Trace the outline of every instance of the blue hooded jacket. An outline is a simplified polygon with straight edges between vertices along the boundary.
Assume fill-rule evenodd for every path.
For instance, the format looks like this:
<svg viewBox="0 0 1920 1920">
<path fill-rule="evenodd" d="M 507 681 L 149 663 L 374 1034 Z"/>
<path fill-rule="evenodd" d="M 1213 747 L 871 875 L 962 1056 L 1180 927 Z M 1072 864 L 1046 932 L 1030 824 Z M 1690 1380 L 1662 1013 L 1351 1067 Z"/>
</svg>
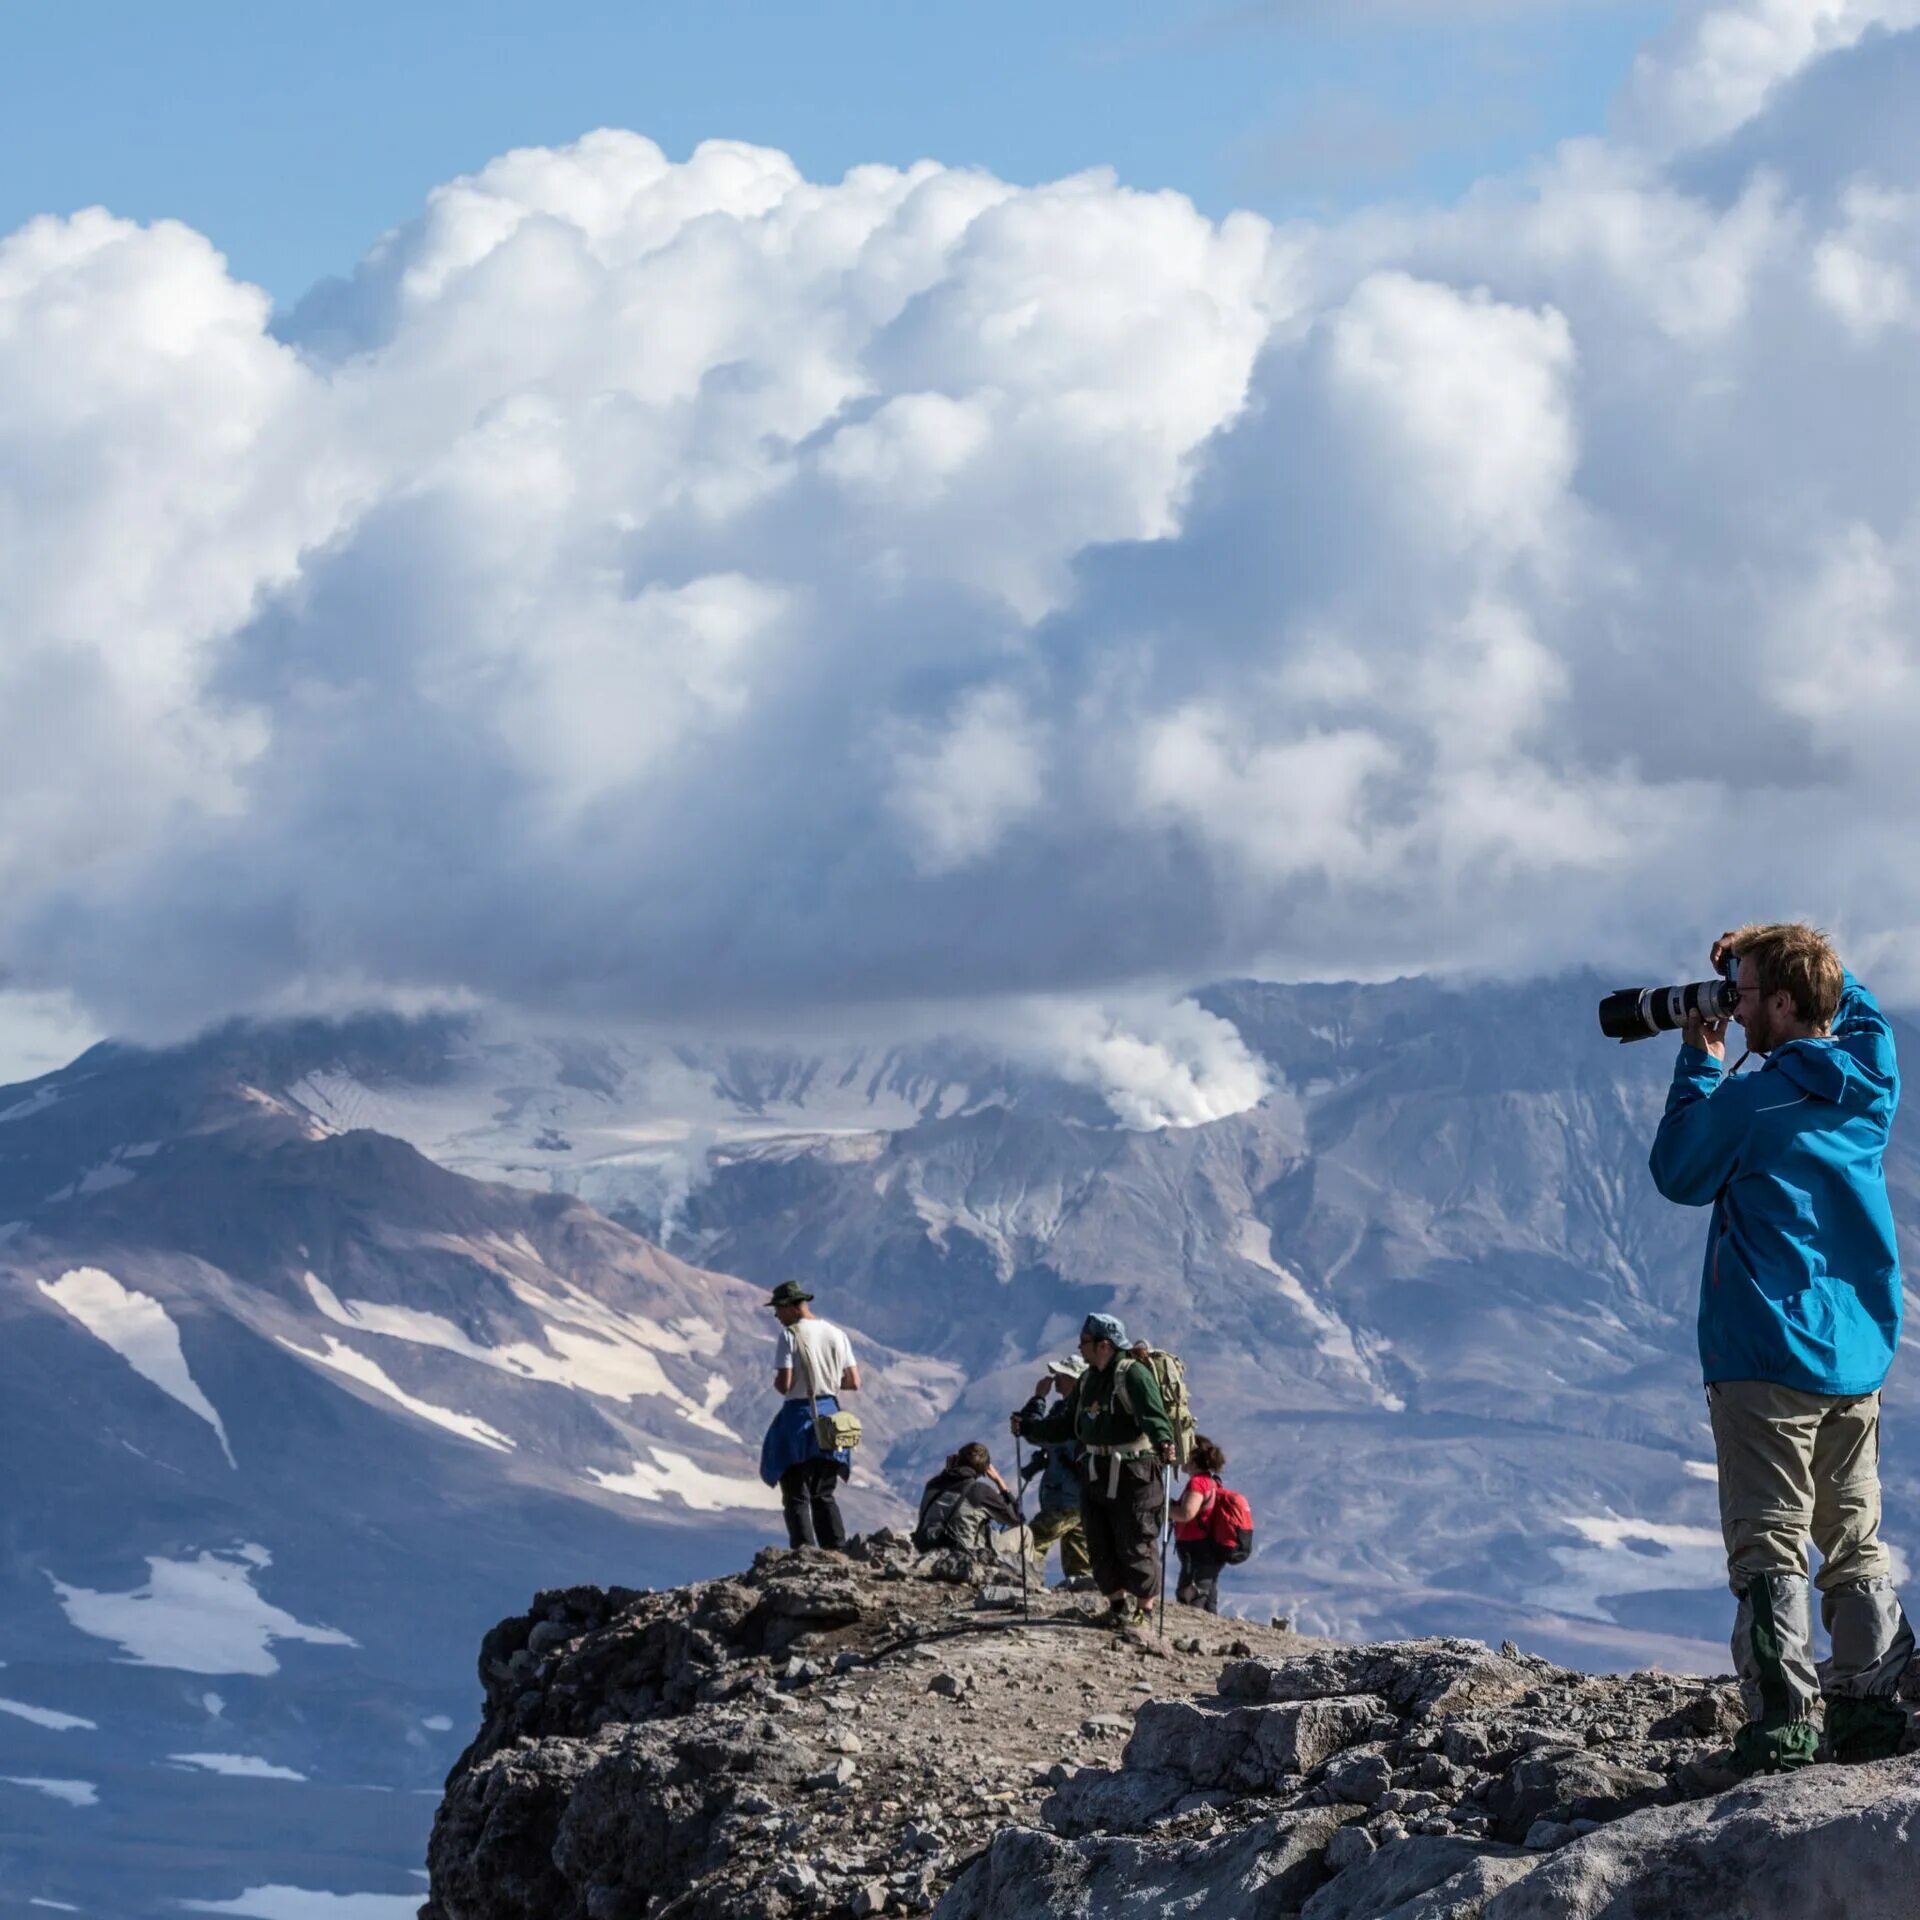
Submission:
<svg viewBox="0 0 1920 1920">
<path fill-rule="evenodd" d="M 1649 1162 L 1657 1188 L 1667 1199 L 1686 1205 L 1713 1204 L 1697 1328 L 1704 1380 L 1759 1380 L 1825 1395 L 1859 1395 L 1880 1388 L 1898 1343 L 1903 1287 L 1882 1161 L 1898 1099 L 1899 1083 L 1892 1031 L 1869 992 L 1848 973 L 1831 1037 L 1786 1042 L 1750 1077 L 1723 1078 L 1721 1065 L 1699 1048 L 1683 1045 Z"/>
</svg>

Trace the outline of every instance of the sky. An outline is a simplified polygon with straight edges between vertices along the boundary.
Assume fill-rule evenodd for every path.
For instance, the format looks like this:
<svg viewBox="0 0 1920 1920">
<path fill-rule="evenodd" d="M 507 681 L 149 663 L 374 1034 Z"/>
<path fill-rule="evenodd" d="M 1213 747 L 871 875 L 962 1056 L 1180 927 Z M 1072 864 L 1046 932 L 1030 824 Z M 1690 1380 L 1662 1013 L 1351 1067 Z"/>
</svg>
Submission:
<svg viewBox="0 0 1920 1920">
<path fill-rule="evenodd" d="M 817 0 L 803 7 L 731 0 L 668 5 L 655 0 L 409 0 L 403 6 L 344 0 L 322 10 L 221 0 L 0 0 L 0 232 L 36 214 L 102 204 L 131 219 L 179 218 L 211 237 L 238 274 L 291 304 L 318 278 L 348 272 L 377 235 L 412 218 L 430 189 L 517 146 L 562 145 L 601 125 L 642 131 L 679 159 L 705 138 L 735 138 L 786 151 L 809 179 L 834 180 L 856 165 L 933 159 L 1027 185 L 1103 165 L 1137 188 L 1175 187 L 1216 218 L 1240 206 L 1274 214 L 1351 204 L 1363 196 L 1448 194 L 1568 133 L 1597 130 L 1636 45 L 1671 9 L 1621 0 L 1342 0 L 1053 0 L 1041 7 L 1009 0 Z"/>
<path fill-rule="evenodd" d="M 1206 1081 L 1246 1067 L 1186 991 L 1229 972 L 1353 978 L 1432 970 L 1514 979 L 1584 964 L 1647 980 L 1694 970 L 1712 933 L 1746 918 L 1809 913 L 1895 998 L 1920 999 L 1916 619 L 1920 586 L 1920 0 L 1726 0 L 1662 11 L 1401 4 L 1049 11 L 829 8 L 805 32 L 744 9 L 566 10 L 540 35 L 509 9 L 409 10 L 401 27 L 340 10 L 273 45 L 237 10 L 8 9 L 0 292 L 0 972 L 0 1039 L 21 1062 L 97 1030 L 160 1040 L 229 1014 L 462 1004 L 572 1028 L 666 1022 L 697 1033 L 949 1029 Z"/>
</svg>

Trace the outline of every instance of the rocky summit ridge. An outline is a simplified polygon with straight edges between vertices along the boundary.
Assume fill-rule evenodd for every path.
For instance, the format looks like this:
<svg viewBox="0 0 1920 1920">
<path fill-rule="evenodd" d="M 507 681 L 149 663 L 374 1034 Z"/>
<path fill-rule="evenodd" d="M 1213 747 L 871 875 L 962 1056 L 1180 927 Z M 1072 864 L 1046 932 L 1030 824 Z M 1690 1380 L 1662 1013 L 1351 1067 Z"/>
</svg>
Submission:
<svg viewBox="0 0 1920 1920">
<path fill-rule="evenodd" d="M 1915 1911 L 1913 1863 L 1920 1838 L 1920 1755 L 1739 1783 L 1715 1763 L 1741 1713 L 1730 1679 L 1579 1674 L 1514 1649 L 1442 1637 L 1353 1646 L 1176 1610 L 1164 1639 L 1107 1630 L 1077 1598 L 1035 1588 L 1029 1617 L 1003 1575 L 881 1532 L 854 1540 L 847 1557 L 767 1549 L 744 1574 L 658 1593 L 584 1586 L 550 1592 L 488 1634 L 480 1655 L 484 1724 L 449 1776 L 429 1850 L 431 1890 L 421 1920 L 788 1920 L 926 1913 L 943 1920 L 1180 1914 L 1270 1920 L 1903 1920 Z"/>
</svg>

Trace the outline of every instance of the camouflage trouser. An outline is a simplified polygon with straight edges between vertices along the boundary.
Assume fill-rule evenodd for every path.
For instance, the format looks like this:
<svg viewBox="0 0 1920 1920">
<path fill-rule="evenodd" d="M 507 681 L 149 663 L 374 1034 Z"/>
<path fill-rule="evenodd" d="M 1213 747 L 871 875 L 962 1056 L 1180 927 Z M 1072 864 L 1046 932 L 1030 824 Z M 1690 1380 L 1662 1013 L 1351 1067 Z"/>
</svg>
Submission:
<svg viewBox="0 0 1920 1920">
<path fill-rule="evenodd" d="M 1063 1575 L 1068 1578 L 1085 1577 L 1091 1573 L 1092 1567 L 1079 1510 L 1075 1508 L 1042 1509 L 1029 1526 L 1030 1536 L 1034 1550 L 1043 1570 L 1048 1548 L 1058 1541 Z"/>
<path fill-rule="evenodd" d="M 1891 1585 L 1891 1559 L 1879 1536 L 1881 1505 L 1878 1472 L 1879 1395 L 1824 1396 L 1766 1382 L 1717 1382 L 1708 1387 L 1730 1587 L 1739 1598 L 1732 1648 L 1750 1717 L 1773 1728 L 1805 1721 L 1822 1692 L 1833 1702 L 1890 1699 L 1914 1650 L 1914 1637 Z M 1806 1543 L 1810 1536 L 1823 1557 L 1817 1583 L 1834 1653 L 1818 1672 L 1812 1660 Z"/>
</svg>

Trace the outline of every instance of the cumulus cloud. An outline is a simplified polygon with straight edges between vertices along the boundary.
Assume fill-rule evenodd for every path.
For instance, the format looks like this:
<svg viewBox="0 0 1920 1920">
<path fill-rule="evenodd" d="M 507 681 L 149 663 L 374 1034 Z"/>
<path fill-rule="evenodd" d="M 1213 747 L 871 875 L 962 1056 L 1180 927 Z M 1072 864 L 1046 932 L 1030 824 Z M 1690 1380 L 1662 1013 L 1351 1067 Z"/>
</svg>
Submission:
<svg viewBox="0 0 1920 1920">
<path fill-rule="evenodd" d="M 1617 140 L 1577 142 L 1448 206 L 1276 228 L 1091 175 L 1032 189 L 929 163 L 811 183 L 780 153 L 714 142 L 677 163 L 629 132 L 513 154 L 432 194 L 419 217 L 277 323 L 200 235 L 85 213 L 0 240 L 0 729 L 12 803 L 0 819 L 0 971 L 23 991 L 73 993 L 86 1019 L 156 1035 L 239 1010 L 460 999 L 539 1015 L 724 1025 L 970 1003 L 1018 1034 L 1049 1004 L 1056 1049 L 1129 1113 L 1201 1117 L 1255 1085 L 1210 1027 L 1168 1025 L 1164 984 L 1265 967 L 1305 974 L 1679 962 L 1725 916 L 1807 906 L 1920 992 L 1901 931 L 1920 922 L 1903 854 L 1920 801 L 1913 615 L 1920 598 L 1920 323 L 1915 312 L 1920 148 L 1904 103 L 1866 85 L 1864 54 L 1920 41 L 1894 0 L 1732 0 L 1692 11 L 1635 74 Z M 1873 159 L 1839 171 L 1811 126 Z"/>
<path fill-rule="evenodd" d="M 1725 137 L 1760 113 L 1785 84 L 1827 54 L 1853 47 L 1876 30 L 1904 31 L 1920 24 L 1918 0 L 1693 0 L 1661 43 L 1647 49 L 1638 60 L 1625 104 L 1627 122 L 1638 135 L 1668 149 L 1702 146 Z"/>
<path fill-rule="evenodd" d="M 999 1009 L 991 1038 L 1009 1053 L 1075 1084 L 1096 1089 L 1121 1125 L 1136 1130 L 1195 1126 L 1251 1108 L 1272 1089 L 1265 1067 L 1249 1050 L 1234 1025 L 1188 999 L 1137 992 L 1103 1000 L 1030 999 Z"/>
</svg>

